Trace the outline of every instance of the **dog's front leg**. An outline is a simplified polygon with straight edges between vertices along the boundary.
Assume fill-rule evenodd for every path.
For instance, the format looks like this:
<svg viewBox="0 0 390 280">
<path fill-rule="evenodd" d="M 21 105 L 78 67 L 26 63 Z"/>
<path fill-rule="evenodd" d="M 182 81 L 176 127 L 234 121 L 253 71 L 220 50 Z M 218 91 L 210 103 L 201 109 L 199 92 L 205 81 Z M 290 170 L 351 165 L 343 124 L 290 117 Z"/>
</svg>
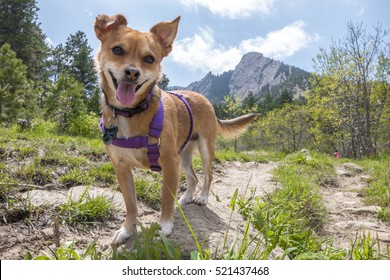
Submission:
<svg viewBox="0 0 390 280">
<path fill-rule="evenodd" d="M 179 183 L 179 171 L 180 160 L 178 156 L 174 158 L 169 158 L 169 163 L 162 165 L 163 175 L 163 185 L 161 197 L 161 217 L 160 221 L 161 231 L 164 235 L 168 236 L 172 233 L 173 229 L 173 218 L 175 206 L 175 198 L 177 191 Z"/>
<path fill-rule="evenodd" d="M 122 243 L 133 235 L 136 230 L 137 209 L 136 200 L 135 187 L 134 180 L 131 168 L 122 168 L 118 166 L 115 169 L 116 177 L 118 181 L 125 203 L 126 207 L 126 216 L 125 221 L 122 225 L 120 229 L 116 232 L 112 240 L 112 244 L 118 244 Z"/>
</svg>

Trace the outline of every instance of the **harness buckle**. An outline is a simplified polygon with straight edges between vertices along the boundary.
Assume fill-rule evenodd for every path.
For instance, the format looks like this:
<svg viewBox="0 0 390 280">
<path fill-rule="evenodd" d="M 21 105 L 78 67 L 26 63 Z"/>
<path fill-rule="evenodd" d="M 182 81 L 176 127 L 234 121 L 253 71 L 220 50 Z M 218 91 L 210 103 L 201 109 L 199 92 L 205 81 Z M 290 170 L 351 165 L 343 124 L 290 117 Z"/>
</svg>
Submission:
<svg viewBox="0 0 390 280">
<path fill-rule="evenodd" d="M 149 134 L 146 135 L 147 138 L 151 137 L 156 138 L 158 142 L 157 141 L 157 145 L 159 148 L 161 143 L 161 138 L 159 137 L 154 136 Z M 154 145 L 156 145 L 156 144 L 150 144 L 152 145 L 148 144 L 149 146 Z"/>
</svg>

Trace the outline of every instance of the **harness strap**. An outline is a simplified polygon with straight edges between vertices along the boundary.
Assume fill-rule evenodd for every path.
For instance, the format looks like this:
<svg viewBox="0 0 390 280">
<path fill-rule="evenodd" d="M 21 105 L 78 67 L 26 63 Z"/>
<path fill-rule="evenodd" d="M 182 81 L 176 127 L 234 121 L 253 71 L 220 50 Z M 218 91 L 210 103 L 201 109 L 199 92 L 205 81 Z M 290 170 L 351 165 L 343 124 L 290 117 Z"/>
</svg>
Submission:
<svg viewBox="0 0 390 280">
<path fill-rule="evenodd" d="M 162 102 L 160 98 L 160 105 L 158 110 L 155 114 L 151 122 L 149 134 L 144 136 L 139 136 L 128 138 L 117 138 L 113 139 L 110 143 L 118 147 L 125 148 L 130 148 L 137 149 L 146 148 L 148 149 L 147 154 L 150 164 L 150 169 L 153 171 L 160 172 L 161 168 L 158 163 L 158 160 L 160 155 L 159 151 L 160 139 L 160 135 L 163 127 L 164 113 L 164 107 Z M 150 136 L 154 137 L 158 139 L 158 143 L 149 145 L 149 138 Z M 105 133 L 106 130 L 103 123 L 102 117 L 100 123 L 102 132 Z"/>
<path fill-rule="evenodd" d="M 150 164 L 150 169 L 153 171 L 159 172 L 162 170 L 158 163 L 159 155 L 160 135 L 163 128 L 164 114 L 164 107 L 162 101 L 160 97 L 160 105 L 158 110 L 155 114 L 150 125 L 149 134 L 144 136 L 139 136 L 128 138 L 116 138 L 116 134 L 113 140 L 105 144 L 112 144 L 118 147 L 125 148 L 131 148 L 135 149 L 146 148 L 148 149 L 147 154 Z M 188 136 L 186 140 L 180 149 L 178 153 L 181 153 L 184 148 L 188 143 L 192 137 L 193 129 L 193 118 L 192 111 L 189 104 L 183 95 L 172 92 L 167 93 L 174 95 L 183 101 L 188 111 L 190 119 L 190 128 Z M 150 145 L 148 139 L 150 136 L 154 137 L 158 139 L 158 143 Z M 101 117 L 100 124 L 102 132 L 106 134 L 106 129 L 103 122 L 103 117 Z M 127 117 L 131 117 L 130 115 L 118 113 L 121 115 Z M 115 114 L 117 114 L 119 110 L 114 110 Z"/>
<path fill-rule="evenodd" d="M 169 94 L 174 95 L 180 99 L 185 105 L 189 114 L 190 120 L 190 128 L 189 133 L 186 140 L 179 150 L 179 155 L 181 152 L 188 143 L 190 140 L 192 136 L 193 132 L 193 116 L 191 108 L 189 104 L 185 98 L 184 97 L 184 96 L 174 92 L 168 92 Z"/>
</svg>

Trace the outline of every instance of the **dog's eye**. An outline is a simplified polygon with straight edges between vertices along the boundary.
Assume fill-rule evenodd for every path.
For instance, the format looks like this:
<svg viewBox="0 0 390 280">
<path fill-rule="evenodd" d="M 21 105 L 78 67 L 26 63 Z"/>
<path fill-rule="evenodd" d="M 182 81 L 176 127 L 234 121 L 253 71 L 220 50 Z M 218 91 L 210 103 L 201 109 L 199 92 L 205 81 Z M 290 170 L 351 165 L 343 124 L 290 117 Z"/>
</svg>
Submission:
<svg viewBox="0 0 390 280">
<path fill-rule="evenodd" d="M 124 55 L 124 51 L 121 47 L 117 46 L 113 48 L 112 49 L 112 53 L 117 56 L 122 56 Z"/>
<path fill-rule="evenodd" d="M 154 62 L 155 60 L 153 56 L 149 55 L 145 57 L 144 56 L 144 61 L 149 64 L 155 63 Z"/>
</svg>

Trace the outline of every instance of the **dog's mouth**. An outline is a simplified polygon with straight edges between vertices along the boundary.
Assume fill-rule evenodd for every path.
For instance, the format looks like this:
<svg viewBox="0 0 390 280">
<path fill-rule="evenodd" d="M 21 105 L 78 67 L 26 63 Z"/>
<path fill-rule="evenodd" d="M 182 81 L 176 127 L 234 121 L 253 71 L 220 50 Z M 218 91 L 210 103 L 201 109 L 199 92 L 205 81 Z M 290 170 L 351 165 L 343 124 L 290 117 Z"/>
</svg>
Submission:
<svg viewBox="0 0 390 280">
<path fill-rule="evenodd" d="M 117 99 L 123 106 L 128 107 L 132 105 L 136 97 L 136 94 L 139 89 L 148 81 L 146 80 L 141 84 L 137 84 L 122 82 L 118 82 L 118 80 L 116 79 L 111 71 L 109 71 L 111 77 L 114 85 L 116 89 L 116 97 Z"/>
</svg>

